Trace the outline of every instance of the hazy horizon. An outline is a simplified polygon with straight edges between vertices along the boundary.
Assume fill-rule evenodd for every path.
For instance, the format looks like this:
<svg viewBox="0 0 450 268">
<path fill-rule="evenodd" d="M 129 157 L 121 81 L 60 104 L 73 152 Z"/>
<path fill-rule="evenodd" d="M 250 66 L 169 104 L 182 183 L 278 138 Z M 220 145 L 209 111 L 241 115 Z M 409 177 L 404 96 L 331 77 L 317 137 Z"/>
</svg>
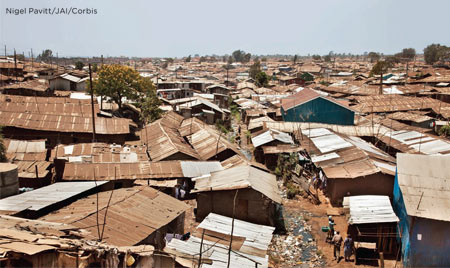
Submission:
<svg viewBox="0 0 450 268">
<path fill-rule="evenodd" d="M 444 34 L 442 29 L 450 27 L 450 17 L 447 13 L 450 8 L 450 1 L 434 0 L 426 2 L 415 0 L 382 1 L 378 0 L 359 1 L 355 0 L 326 0 L 318 2 L 300 1 L 235 1 L 220 2 L 203 0 L 185 1 L 178 0 L 159 2 L 141 0 L 123 1 L 86 1 L 26 0 L 22 1 L 0 0 L 1 11 L 0 28 L 0 56 L 6 44 L 9 55 L 15 47 L 18 53 L 25 52 L 26 57 L 32 47 L 35 56 L 45 49 L 50 49 L 61 57 L 125 56 L 130 57 L 181 57 L 191 55 L 220 55 L 229 54 L 238 49 L 258 55 L 311 55 L 315 54 L 324 55 L 330 52 L 360 54 L 372 51 L 388 54 L 392 54 L 410 47 L 415 48 L 417 53 L 421 54 L 426 46 L 432 43 L 450 45 L 450 35 Z M 44 15 L 24 14 L 20 15 L 6 14 L 6 9 L 17 8 L 54 8 L 68 7 L 96 9 L 98 14 L 82 15 Z"/>
</svg>

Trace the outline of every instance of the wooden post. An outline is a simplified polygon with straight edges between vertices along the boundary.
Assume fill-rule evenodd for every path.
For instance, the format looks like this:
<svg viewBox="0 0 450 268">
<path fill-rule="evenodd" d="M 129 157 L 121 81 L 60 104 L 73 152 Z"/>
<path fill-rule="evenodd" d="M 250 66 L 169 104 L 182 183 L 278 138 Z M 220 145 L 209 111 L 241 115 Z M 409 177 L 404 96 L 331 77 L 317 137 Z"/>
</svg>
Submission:
<svg viewBox="0 0 450 268">
<path fill-rule="evenodd" d="M 15 71 L 14 69 L 16 83 L 18 79 L 17 74 L 17 62 L 16 51 L 14 48 L 14 67 Z"/>
<path fill-rule="evenodd" d="M 203 229 L 202 234 L 200 248 L 199 257 L 198 268 L 202 267 L 201 266 L 202 258 L 202 249 L 204 238 L 205 229 Z"/>
<path fill-rule="evenodd" d="M 236 200 L 238 193 L 239 189 L 237 189 L 233 200 L 233 214 L 232 221 L 231 232 L 229 248 L 228 253 L 228 257 L 227 268 L 231 267 L 230 266 L 231 251 L 232 247 L 233 235 L 234 229 L 235 211 Z"/>
<path fill-rule="evenodd" d="M 379 253 L 380 257 L 380 268 L 384 268 L 384 253 L 382 252 Z"/>
<path fill-rule="evenodd" d="M 92 83 L 92 74 L 91 65 L 89 62 L 89 75 L 90 83 L 91 99 L 92 117 L 93 133 L 92 142 L 94 142 L 96 141 L 96 137 L 95 120 L 94 101 L 94 95 Z"/>
</svg>

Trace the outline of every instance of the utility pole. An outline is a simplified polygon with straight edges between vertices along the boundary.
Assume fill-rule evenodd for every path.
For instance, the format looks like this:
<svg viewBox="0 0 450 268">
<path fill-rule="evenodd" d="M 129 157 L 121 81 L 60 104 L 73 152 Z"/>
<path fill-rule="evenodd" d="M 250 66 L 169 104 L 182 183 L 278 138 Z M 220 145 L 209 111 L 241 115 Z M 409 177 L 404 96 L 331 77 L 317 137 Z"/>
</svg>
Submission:
<svg viewBox="0 0 450 268">
<path fill-rule="evenodd" d="M 101 65 L 105 64 L 104 63 L 103 59 L 103 55 L 101 55 Z"/>
<path fill-rule="evenodd" d="M 94 102 L 94 95 L 92 83 L 92 74 L 91 65 L 89 62 L 89 78 L 90 82 L 91 98 L 92 117 L 93 131 L 93 140 L 91 141 L 95 142 L 96 140 L 96 136 L 95 138 L 96 133 L 95 126 L 95 119 Z"/>
<path fill-rule="evenodd" d="M 33 51 L 31 48 L 31 56 L 32 68 L 32 72 L 34 67 L 33 56 Z"/>
<path fill-rule="evenodd" d="M 17 60 L 16 51 L 14 48 L 14 69 L 16 70 L 14 70 L 16 81 L 16 83 L 18 79 L 17 76 Z"/>
<path fill-rule="evenodd" d="M 5 44 L 4 49 L 4 53 L 5 59 L 7 57 L 6 46 Z"/>
</svg>

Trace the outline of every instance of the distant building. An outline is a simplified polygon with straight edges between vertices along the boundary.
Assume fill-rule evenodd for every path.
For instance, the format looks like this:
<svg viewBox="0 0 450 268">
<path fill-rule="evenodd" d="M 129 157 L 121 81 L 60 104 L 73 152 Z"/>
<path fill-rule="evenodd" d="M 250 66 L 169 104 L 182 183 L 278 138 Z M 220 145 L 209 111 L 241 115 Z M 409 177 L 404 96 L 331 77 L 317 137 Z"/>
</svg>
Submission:
<svg viewBox="0 0 450 268">
<path fill-rule="evenodd" d="M 49 79 L 49 85 L 51 90 L 55 90 L 74 91 L 85 91 L 86 87 L 86 83 L 87 77 L 81 78 L 66 73 L 51 79 Z"/>
<path fill-rule="evenodd" d="M 450 267 L 450 256 L 449 252 L 450 244 L 450 189 L 449 178 L 450 156 L 436 155 L 432 156 L 413 154 L 397 154 L 397 170 L 393 193 L 394 197 L 393 204 L 394 210 L 400 219 L 399 228 L 399 237 L 402 242 L 402 246 L 401 253 L 404 267 Z"/>
<path fill-rule="evenodd" d="M 305 88 L 297 93 L 281 100 L 281 112 L 284 121 L 291 122 L 312 122 L 343 125 L 354 125 L 354 116 L 355 112 L 348 107 L 334 99 L 328 96 L 323 95 L 309 88 Z"/>
</svg>

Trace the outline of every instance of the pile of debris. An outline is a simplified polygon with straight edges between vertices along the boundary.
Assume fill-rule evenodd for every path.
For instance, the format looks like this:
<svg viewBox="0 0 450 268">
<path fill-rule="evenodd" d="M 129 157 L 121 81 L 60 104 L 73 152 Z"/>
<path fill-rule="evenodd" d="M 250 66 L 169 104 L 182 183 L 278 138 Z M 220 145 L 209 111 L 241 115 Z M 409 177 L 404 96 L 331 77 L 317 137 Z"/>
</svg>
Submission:
<svg viewBox="0 0 450 268">
<path fill-rule="evenodd" d="M 311 226 L 307 223 L 310 218 L 314 216 L 310 213 L 302 210 L 290 211 L 283 210 L 284 219 L 287 233 L 284 235 L 274 235 L 269 250 L 272 263 L 275 267 L 325 267 L 325 260 L 319 251 L 318 251 L 316 242 L 311 234 Z M 281 195 L 285 197 L 285 193 Z"/>
</svg>

